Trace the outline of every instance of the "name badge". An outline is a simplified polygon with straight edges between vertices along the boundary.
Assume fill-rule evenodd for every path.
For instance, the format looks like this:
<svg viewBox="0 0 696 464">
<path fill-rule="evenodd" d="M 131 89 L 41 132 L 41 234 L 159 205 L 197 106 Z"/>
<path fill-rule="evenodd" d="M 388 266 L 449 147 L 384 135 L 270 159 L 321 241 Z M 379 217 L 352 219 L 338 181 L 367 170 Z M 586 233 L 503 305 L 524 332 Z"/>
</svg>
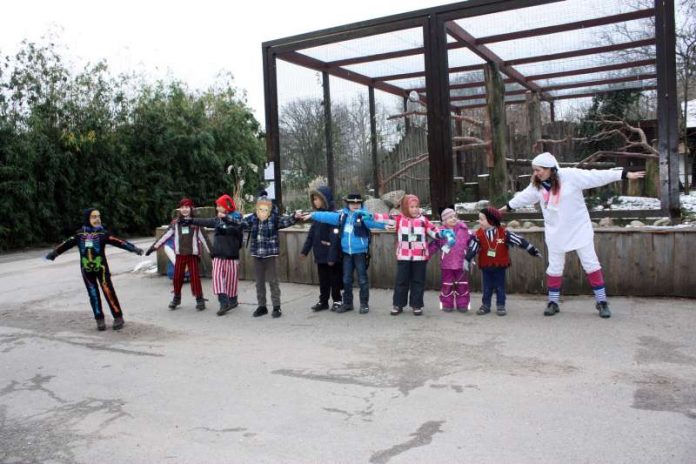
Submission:
<svg viewBox="0 0 696 464">
<path fill-rule="evenodd" d="M 344 232 L 349 234 L 353 232 L 353 225 L 351 224 L 346 224 L 344 227 Z"/>
<path fill-rule="evenodd" d="M 413 242 L 418 241 L 418 235 L 414 234 L 410 234 L 408 238 L 409 243 L 410 242 Z"/>
<path fill-rule="evenodd" d="M 182 234 L 189 234 L 190 232 L 190 230 L 188 226 L 184 226 L 183 228 L 182 226 L 181 232 L 182 230 Z"/>
<path fill-rule="evenodd" d="M 89 248 L 93 248 L 93 240 L 89 239 L 91 240 L 85 240 L 85 247 Z"/>
<path fill-rule="evenodd" d="M 493 258 L 497 257 L 496 256 L 496 251 L 494 250 L 488 250 L 487 252 L 487 256 Z"/>
</svg>

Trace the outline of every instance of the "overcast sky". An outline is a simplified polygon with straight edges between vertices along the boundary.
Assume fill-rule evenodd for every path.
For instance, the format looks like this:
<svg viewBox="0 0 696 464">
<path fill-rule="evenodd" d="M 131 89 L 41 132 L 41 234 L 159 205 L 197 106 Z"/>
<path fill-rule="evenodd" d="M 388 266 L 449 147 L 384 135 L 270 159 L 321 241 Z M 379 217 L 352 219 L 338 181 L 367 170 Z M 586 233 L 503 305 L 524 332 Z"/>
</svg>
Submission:
<svg viewBox="0 0 696 464">
<path fill-rule="evenodd" d="M 445 0 L 362 0 L 340 1 L 298 0 L 290 2 L 270 1 L 220 1 L 201 0 L 193 2 L 149 0 L 110 2 L 77 0 L 71 1 L 17 0 L 3 3 L 0 19 L 0 54 L 13 53 L 23 39 L 37 41 L 49 32 L 58 34 L 60 43 L 68 48 L 68 54 L 79 65 L 106 59 L 114 72 L 134 70 L 144 72 L 153 77 L 177 77 L 195 88 L 207 88 L 221 70 L 231 71 L 239 88 L 246 90 L 249 104 L 263 124 L 263 81 L 261 61 L 261 42 L 363 20 L 449 3 Z"/>
</svg>

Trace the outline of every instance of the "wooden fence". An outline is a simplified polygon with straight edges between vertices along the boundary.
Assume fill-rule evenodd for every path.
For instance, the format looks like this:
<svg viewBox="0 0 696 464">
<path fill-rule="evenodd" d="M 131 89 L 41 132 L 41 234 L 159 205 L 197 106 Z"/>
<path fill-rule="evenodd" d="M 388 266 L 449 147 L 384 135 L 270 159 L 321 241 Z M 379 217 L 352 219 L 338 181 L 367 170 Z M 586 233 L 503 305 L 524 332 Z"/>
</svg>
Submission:
<svg viewBox="0 0 696 464">
<path fill-rule="evenodd" d="M 696 228 L 597 228 L 594 243 L 603 269 L 609 295 L 680 297 L 696 298 L 696 268 L 693 251 L 696 247 Z M 307 234 L 307 229 L 297 226 L 280 231 L 280 253 L 278 265 L 279 278 L 283 282 L 318 284 L 316 266 L 311 258 L 304 260 L 298 258 Z M 545 274 L 546 262 L 532 257 L 515 247 L 511 252 L 513 263 L 507 274 L 507 288 L 509 293 L 524 293 L 539 294 L 545 292 Z M 396 273 L 395 240 L 393 233 L 379 231 L 373 234 L 372 261 L 369 271 L 370 286 L 376 288 L 393 288 Z M 566 258 L 566 266 L 562 294 L 592 294 L 575 253 L 569 253 Z M 533 228 L 518 231 L 548 256 L 543 237 L 543 228 Z M 428 264 L 427 289 L 438 289 L 440 276 L 438 255 Z M 245 280 L 254 280 L 253 260 L 245 249 L 240 260 L 240 277 Z M 473 291 L 480 291 L 480 271 L 475 267 L 471 274 L 470 283 Z M 160 249 L 157 254 L 160 274 L 166 274 L 166 257 Z M 209 276 L 211 267 L 209 257 L 204 257 L 204 274 Z M 159 228 L 156 236 L 161 236 L 165 229 Z"/>
</svg>

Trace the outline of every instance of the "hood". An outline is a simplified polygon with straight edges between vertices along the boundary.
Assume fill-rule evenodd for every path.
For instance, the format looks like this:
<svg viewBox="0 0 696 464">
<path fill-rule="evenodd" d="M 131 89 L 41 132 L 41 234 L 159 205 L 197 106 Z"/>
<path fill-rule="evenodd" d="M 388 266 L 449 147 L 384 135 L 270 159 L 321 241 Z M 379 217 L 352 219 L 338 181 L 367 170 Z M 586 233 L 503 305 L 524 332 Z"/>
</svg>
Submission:
<svg viewBox="0 0 696 464">
<path fill-rule="evenodd" d="M 309 192 L 310 200 L 310 204 L 312 200 L 312 196 L 316 196 L 322 199 L 323 205 L 321 209 L 330 210 L 335 210 L 334 199 L 331 189 L 327 186 L 321 186 L 316 189 Z M 311 208 L 314 208 L 313 203 Z"/>
</svg>

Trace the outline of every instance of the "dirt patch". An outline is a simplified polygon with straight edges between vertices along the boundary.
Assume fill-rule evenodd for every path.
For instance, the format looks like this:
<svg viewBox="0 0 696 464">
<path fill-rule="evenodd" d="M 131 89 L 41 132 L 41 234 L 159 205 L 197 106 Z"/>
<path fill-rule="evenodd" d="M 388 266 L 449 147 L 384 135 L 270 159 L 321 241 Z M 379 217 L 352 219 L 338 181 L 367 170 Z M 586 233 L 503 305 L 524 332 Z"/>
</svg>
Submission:
<svg viewBox="0 0 696 464">
<path fill-rule="evenodd" d="M 632 407 L 638 409 L 656 411 L 672 412 L 682 414 L 691 419 L 696 419 L 696 381 L 661 375 L 656 373 L 646 374 L 640 379 L 638 379 L 634 382 L 637 387 L 634 393 L 634 401 Z"/>
</svg>

